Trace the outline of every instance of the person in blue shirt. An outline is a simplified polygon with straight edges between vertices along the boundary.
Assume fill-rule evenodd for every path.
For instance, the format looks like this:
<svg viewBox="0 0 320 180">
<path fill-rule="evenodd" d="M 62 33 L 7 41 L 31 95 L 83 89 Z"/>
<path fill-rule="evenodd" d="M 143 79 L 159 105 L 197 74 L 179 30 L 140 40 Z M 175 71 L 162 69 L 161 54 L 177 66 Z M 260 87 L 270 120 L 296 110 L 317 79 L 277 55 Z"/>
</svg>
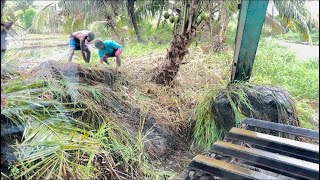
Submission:
<svg viewBox="0 0 320 180">
<path fill-rule="evenodd" d="M 100 63 L 106 62 L 104 63 L 109 64 L 108 59 L 110 57 L 116 57 L 116 61 L 118 66 L 122 65 L 121 64 L 121 60 L 120 55 L 121 55 L 123 50 L 123 46 L 119 44 L 112 40 L 107 40 L 103 42 L 100 40 L 96 40 L 95 43 L 95 47 L 98 48 L 98 55 L 100 59 Z"/>
</svg>

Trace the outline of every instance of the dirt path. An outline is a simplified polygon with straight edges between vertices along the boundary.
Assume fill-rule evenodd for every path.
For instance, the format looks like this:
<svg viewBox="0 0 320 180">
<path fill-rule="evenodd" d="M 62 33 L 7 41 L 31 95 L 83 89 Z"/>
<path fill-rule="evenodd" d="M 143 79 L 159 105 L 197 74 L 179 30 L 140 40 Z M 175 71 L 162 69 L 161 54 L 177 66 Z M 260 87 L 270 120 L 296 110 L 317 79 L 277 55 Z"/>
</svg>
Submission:
<svg viewBox="0 0 320 180">
<path fill-rule="evenodd" d="M 284 46 L 290 49 L 296 53 L 298 59 L 301 60 L 307 60 L 311 58 L 319 58 L 319 46 L 312 46 L 305 44 L 301 44 L 293 43 L 286 41 L 282 40 L 278 40 L 278 42 L 279 44 Z"/>
</svg>

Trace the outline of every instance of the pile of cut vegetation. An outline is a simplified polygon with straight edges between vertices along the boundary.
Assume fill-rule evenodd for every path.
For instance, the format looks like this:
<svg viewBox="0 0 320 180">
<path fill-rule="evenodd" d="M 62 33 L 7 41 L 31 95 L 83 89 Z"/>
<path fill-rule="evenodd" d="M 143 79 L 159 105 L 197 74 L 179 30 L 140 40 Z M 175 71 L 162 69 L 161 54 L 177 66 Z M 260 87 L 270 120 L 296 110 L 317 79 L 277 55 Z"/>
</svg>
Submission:
<svg viewBox="0 0 320 180">
<path fill-rule="evenodd" d="M 61 64 L 55 61 L 48 61 L 41 64 L 37 68 L 26 74 L 6 80 L 2 86 L 7 98 L 7 103 L 2 112 L 1 121 L 1 132 L 7 132 L 1 134 L 2 138 L 1 145 L 9 149 L 1 152 L 2 171 L 2 177 L 34 179 L 157 179 L 164 174 L 153 170 L 150 158 L 165 158 L 175 147 L 175 141 L 170 130 L 156 123 L 156 119 L 151 113 L 144 113 L 134 104 L 128 100 L 128 90 L 130 85 L 120 73 L 114 70 L 96 67 L 84 67 L 74 63 Z M 6 172 L 2 170 L 8 168 Z"/>
</svg>

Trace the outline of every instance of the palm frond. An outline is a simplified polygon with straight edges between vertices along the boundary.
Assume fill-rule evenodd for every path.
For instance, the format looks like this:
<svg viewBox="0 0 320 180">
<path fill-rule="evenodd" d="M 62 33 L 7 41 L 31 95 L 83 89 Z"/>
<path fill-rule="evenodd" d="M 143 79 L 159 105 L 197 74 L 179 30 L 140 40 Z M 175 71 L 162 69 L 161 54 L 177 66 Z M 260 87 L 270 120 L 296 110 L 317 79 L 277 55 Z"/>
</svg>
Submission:
<svg viewBox="0 0 320 180">
<path fill-rule="evenodd" d="M 310 32 L 308 24 L 311 21 L 310 14 L 306 8 L 305 5 L 305 1 L 303 0 L 291 0 L 281 1 L 273 0 L 274 4 L 279 13 L 279 16 L 283 21 L 289 28 L 293 27 L 294 30 L 303 35 L 304 39 L 311 43 L 312 43 L 310 35 Z"/>
<path fill-rule="evenodd" d="M 70 79 L 66 78 L 62 79 L 58 79 L 47 71 L 43 73 L 46 78 L 36 75 L 38 79 L 33 82 L 22 79 L 10 80 L 3 85 L 4 90 L 8 98 L 8 106 L 1 113 L 17 125 L 24 127 L 22 143 L 14 145 L 16 151 L 18 162 L 15 166 L 21 173 L 13 178 L 42 179 L 66 179 L 67 177 L 85 179 L 95 179 L 103 177 L 107 179 L 137 179 L 145 177 L 152 177 L 152 171 L 143 152 L 143 145 L 145 141 L 145 136 L 141 135 L 135 136 L 109 114 L 122 114 L 130 108 L 128 104 L 124 101 L 108 87 L 103 84 L 91 85 Z M 100 78 L 101 74 L 93 72 L 90 75 L 95 75 L 97 80 Z M 133 117 L 126 117 L 129 119 Z"/>
<path fill-rule="evenodd" d="M 265 25 L 266 25 L 270 27 L 271 27 L 272 31 L 277 34 L 282 34 L 284 33 L 284 29 L 279 21 L 278 21 L 274 18 L 268 13 L 267 12 L 265 17 L 264 24 Z"/>
</svg>

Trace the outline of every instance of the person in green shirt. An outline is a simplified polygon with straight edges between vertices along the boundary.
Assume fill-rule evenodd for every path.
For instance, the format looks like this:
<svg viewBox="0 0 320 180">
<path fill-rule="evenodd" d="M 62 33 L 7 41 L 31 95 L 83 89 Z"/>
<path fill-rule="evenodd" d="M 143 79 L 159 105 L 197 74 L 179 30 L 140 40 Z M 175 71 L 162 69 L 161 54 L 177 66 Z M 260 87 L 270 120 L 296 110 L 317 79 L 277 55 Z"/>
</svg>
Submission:
<svg viewBox="0 0 320 180">
<path fill-rule="evenodd" d="M 116 57 L 116 61 L 118 66 L 122 65 L 121 64 L 121 60 L 120 55 L 121 55 L 123 50 L 123 46 L 119 44 L 112 40 L 108 40 L 104 41 L 104 42 L 100 40 L 96 40 L 95 43 L 95 47 L 98 48 L 98 55 L 100 59 L 100 63 L 106 62 L 104 63 L 109 64 L 108 59 L 110 57 Z"/>
</svg>

